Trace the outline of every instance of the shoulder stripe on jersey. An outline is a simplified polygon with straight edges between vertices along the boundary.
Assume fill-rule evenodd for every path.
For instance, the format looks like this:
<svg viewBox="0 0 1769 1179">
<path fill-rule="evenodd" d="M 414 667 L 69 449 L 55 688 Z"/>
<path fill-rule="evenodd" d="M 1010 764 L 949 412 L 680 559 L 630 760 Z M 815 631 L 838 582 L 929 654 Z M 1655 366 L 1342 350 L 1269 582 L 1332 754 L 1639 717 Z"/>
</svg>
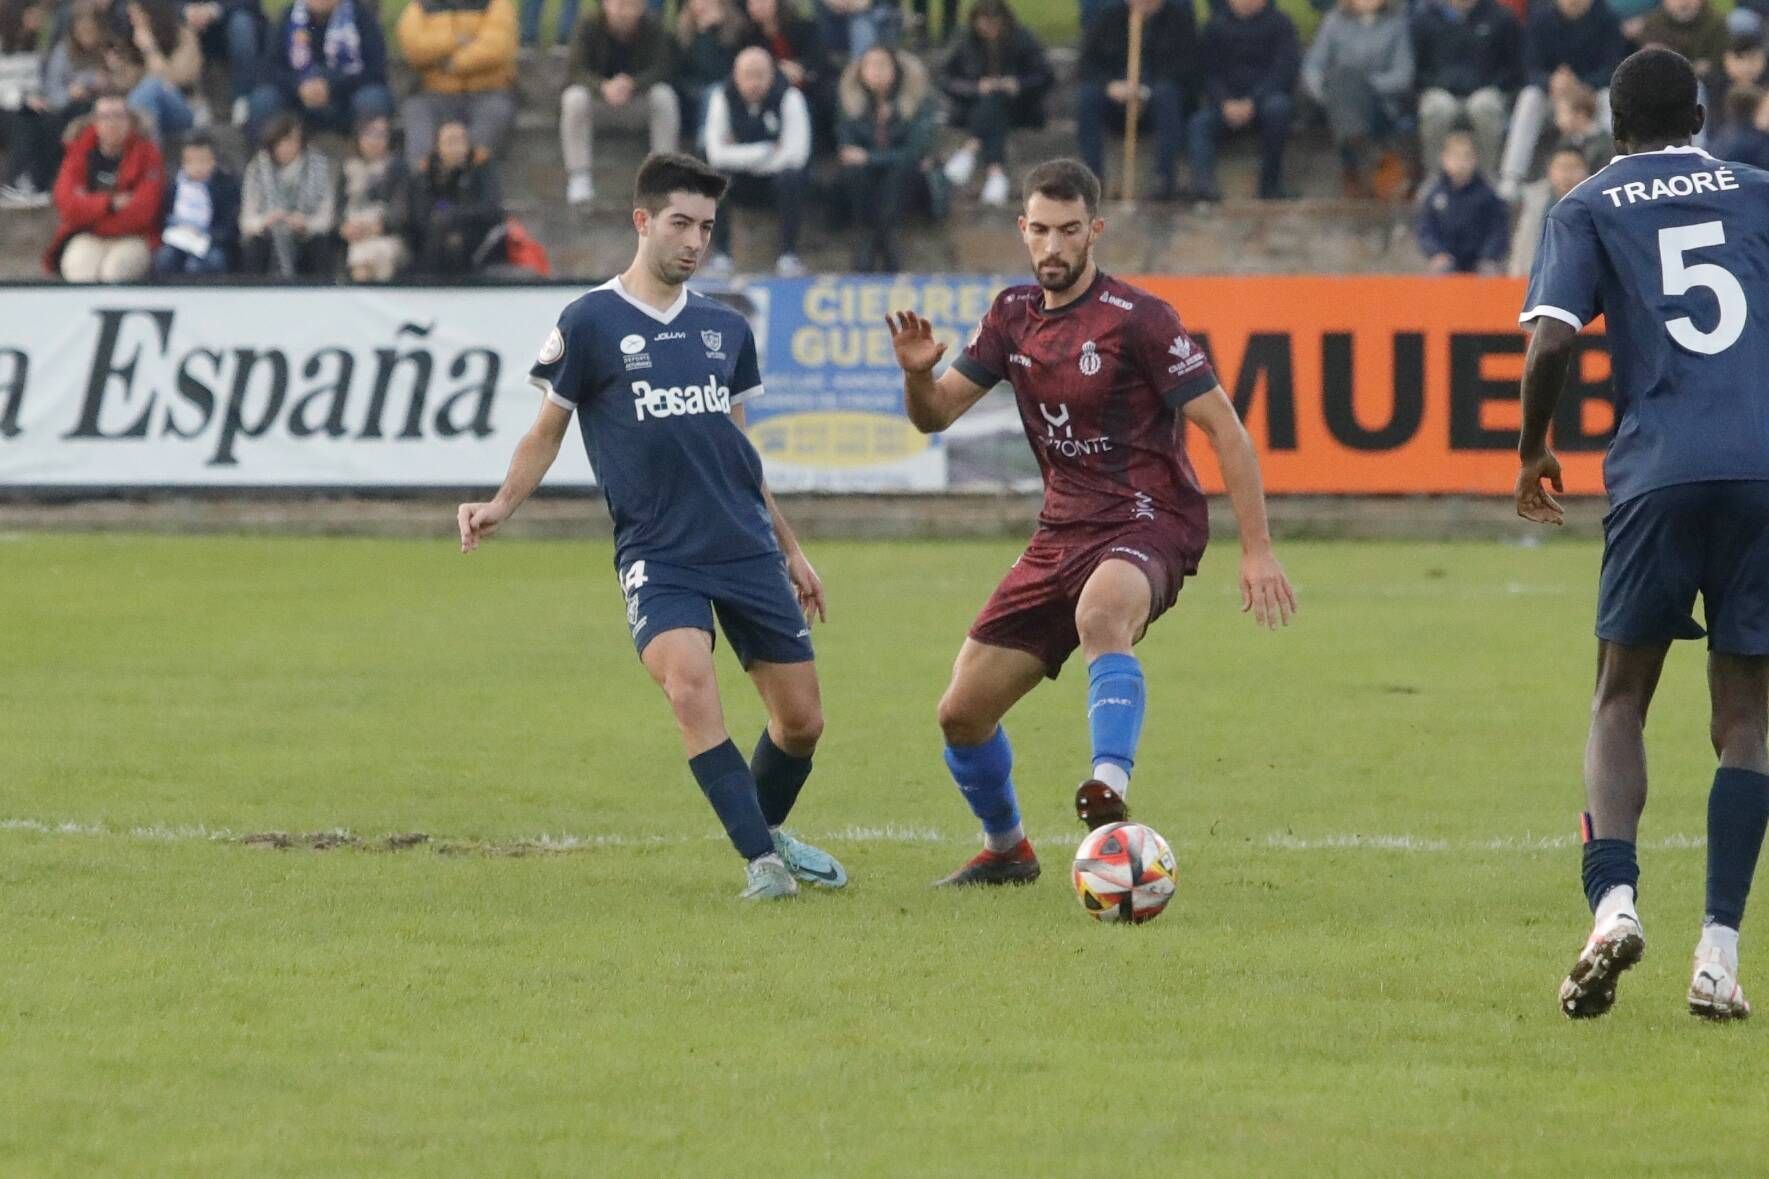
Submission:
<svg viewBox="0 0 1769 1179">
<path fill-rule="evenodd" d="M 537 376 L 529 375 L 528 380 L 529 384 L 545 394 L 547 400 L 561 408 L 572 411 L 576 408 L 572 403 L 557 393 L 551 383 L 545 379 Z"/>
<path fill-rule="evenodd" d="M 731 405 L 738 405 L 754 397 L 762 396 L 765 391 L 763 384 L 758 384 L 750 388 L 731 395 L 730 401 Z"/>
<path fill-rule="evenodd" d="M 1585 325 L 1575 314 L 1555 306 L 1546 304 L 1540 304 L 1523 312 L 1519 318 L 1519 325 L 1525 325 L 1538 318 L 1544 317 L 1556 319 L 1569 325 L 1576 331 L 1582 330 Z"/>
</svg>

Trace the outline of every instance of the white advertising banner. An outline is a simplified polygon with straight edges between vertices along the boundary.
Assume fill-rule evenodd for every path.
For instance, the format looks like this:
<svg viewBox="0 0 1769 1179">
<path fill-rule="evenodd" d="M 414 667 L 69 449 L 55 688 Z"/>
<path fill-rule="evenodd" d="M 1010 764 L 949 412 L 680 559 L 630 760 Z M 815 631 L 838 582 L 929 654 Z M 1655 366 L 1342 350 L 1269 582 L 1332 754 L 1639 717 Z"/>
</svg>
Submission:
<svg viewBox="0 0 1769 1179">
<path fill-rule="evenodd" d="M 494 486 L 502 479 L 514 447 L 537 413 L 541 395 L 527 383 L 527 372 L 559 313 L 583 288 L 552 286 L 456 288 L 347 287 L 315 288 L 0 287 L 0 488 L 275 487 L 325 488 Z M 850 407 L 837 395 L 790 405 L 770 407 L 766 395 L 752 406 L 758 446 L 778 487 L 807 490 L 940 490 L 946 485 L 944 453 L 934 440 L 912 440 L 898 403 Z M 761 350 L 765 388 L 770 381 L 767 281 L 719 296 L 749 316 Z M 574 427 L 546 485 L 588 487 L 594 480 Z"/>
</svg>

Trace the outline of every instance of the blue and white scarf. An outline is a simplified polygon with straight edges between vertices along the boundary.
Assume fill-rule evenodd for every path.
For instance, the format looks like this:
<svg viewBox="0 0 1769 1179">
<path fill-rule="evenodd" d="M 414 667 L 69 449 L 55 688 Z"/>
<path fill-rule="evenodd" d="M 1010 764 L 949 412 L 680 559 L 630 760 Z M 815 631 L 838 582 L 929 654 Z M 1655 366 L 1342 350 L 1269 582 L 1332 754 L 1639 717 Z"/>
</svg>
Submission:
<svg viewBox="0 0 1769 1179">
<path fill-rule="evenodd" d="M 354 0 L 340 0 L 326 28 L 321 50 L 325 70 L 350 77 L 363 70 L 361 38 L 356 21 Z M 289 64 L 296 73 L 304 73 L 314 65 L 311 31 L 311 18 L 306 0 L 296 0 L 290 13 L 291 41 L 289 49 Z"/>
</svg>

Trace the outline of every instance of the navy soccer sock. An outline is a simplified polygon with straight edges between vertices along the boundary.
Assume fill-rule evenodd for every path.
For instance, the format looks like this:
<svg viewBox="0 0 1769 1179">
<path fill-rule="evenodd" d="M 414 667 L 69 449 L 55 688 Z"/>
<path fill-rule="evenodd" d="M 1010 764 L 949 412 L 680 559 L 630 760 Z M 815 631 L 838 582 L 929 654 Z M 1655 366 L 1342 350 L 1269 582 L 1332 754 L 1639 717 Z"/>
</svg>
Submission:
<svg viewBox="0 0 1769 1179">
<path fill-rule="evenodd" d="M 751 759 L 750 766 L 755 780 L 759 803 L 768 826 L 776 829 L 786 821 L 812 768 L 812 757 L 795 757 L 781 750 L 764 727 Z"/>
<path fill-rule="evenodd" d="M 775 852 L 772 837 L 758 801 L 755 779 L 734 743 L 728 739 L 721 744 L 690 759 L 689 764 L 698 784 L 722 822 L 733 845 L 747 861 Z"/>
<path fill-rule="evenodd" d="M 1127 793 L 1145 711 L 1145 683 L 1137 657 L 1128 653 L 1105 653 L 1093 660 L 1089 667 L 1088 717 L 1092 742 L 1094 777 L 1113 787 L 1122 796 Z"/>
<path fill-rule="evenodd" d="M 1637 896 L 1639 872 L 1636 855 L 1636 843 L 1627 840 L 1590 838 L 1583 844 L 1582 867 L 1583 884 L 1590 908 L 1595 912 L 1604 895 L 1614 887 L 1626 885 L 1634 889 Z"/>
<path fill-rule="evenodd" d="M 1020 815 L 1011 779 L 1012 751 L 1003 728 L 999 726 L 989 740 L 977 746 L 946 746 L 944 753 L 947 766 L 974 815 L 981 821 L 987 845 L 994 850 L 1007 850 L 1019 841 L 1012 837 L 1016 832 L 1023 838 Z"/>
<path fill-rule="evenodd" d="M 1722 767 L 1716 771 L 1709 798 L 1706 900 L 1706 922 L 1738 929 L 1741 923 L 1769 817 L 1769 776 L 1748 770 Z"/>
</svg>

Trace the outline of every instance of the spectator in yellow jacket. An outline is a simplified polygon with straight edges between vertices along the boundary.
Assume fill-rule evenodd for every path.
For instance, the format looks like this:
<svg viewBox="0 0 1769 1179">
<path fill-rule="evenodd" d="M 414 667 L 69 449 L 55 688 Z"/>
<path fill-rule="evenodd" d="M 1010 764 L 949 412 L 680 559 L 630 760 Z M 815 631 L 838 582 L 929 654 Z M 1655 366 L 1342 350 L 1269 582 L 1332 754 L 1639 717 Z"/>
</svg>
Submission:
<svg viewBox="0 0 1769 1179">
<path fill-rule="evenodd" d="M 417 169 L 434 149 L 437 130 L 446 121 L 460 121 L 468 126 L 472 147 L 483 153 L 497 155 L 515 119 L 518 35 L 516 10 L 511 0 L 409 0 L 395 27 L 398 44 L 406 61 L 420 76 L 420 89 L 402 102 L 402 118 L 406 128 L 406 158 Z"/>
</svg>

